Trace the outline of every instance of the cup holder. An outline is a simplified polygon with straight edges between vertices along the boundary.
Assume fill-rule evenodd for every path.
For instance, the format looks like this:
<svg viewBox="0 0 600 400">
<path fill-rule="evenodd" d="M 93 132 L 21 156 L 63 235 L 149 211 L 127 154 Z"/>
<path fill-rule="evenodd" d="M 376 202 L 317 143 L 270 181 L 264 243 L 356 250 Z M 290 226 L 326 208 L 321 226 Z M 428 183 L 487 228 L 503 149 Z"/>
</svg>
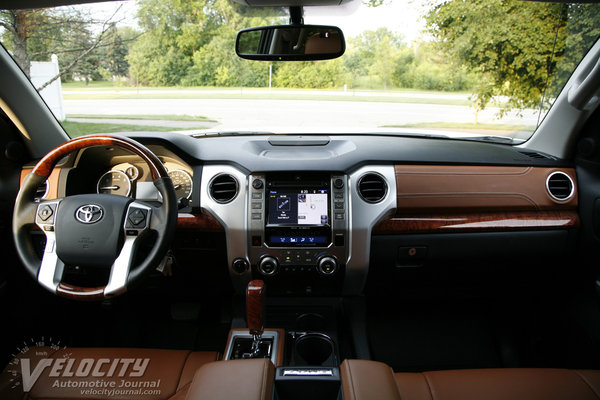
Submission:
<svg viewBox="0 0 600 400">
<path fill-rule="evenodd" d="M 334 359 L 335 359 L 333 342 L 328 336 L 320 333 L 306 333 L 296 339 L 295 345 L 296 361 L 296 365 L 319 366 L 323 366 L 331 364 L 335 366 Z"/>
</svg>

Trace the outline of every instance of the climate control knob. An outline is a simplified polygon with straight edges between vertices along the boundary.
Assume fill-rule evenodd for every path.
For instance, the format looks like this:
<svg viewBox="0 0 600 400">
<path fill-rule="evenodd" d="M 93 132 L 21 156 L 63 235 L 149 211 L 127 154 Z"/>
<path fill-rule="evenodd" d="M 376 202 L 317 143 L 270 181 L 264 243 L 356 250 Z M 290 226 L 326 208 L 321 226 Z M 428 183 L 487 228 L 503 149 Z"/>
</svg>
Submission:
<svg viewBox="0 0 600 400">
<path fill-rule="evenodd" d="M 334 257 L 330 256 L 324 256 L 319 259 L 317 267 L 318 272 L 323 275 L 332 275 L 337 271 L 338 265 L 337 261 Z"/>
<path fill-rule="evenodd" d="M 258 267 L 259 272 L 263 274 L 264 275 L 274 275 L 277 271 L 279 264 L 276 258 L 269 256 L 264 256 L 260 261 Z"/>
</svg>

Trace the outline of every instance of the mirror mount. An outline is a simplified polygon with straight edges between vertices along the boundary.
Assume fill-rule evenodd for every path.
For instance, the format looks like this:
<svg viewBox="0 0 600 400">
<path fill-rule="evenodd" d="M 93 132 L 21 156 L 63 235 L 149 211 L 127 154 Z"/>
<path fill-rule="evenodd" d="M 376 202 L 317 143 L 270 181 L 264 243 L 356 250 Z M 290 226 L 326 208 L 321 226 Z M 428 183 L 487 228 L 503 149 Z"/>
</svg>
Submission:
<svg viewBox="0 0 600 400">
<path fill-rule="evenodd" d="M 302 25 L 304 24 L 303 13 L 303 7 L 301 6 L 292 6 L 289 8 L 290 20 L 290 24 L 293 25 Z"/>
</svg>

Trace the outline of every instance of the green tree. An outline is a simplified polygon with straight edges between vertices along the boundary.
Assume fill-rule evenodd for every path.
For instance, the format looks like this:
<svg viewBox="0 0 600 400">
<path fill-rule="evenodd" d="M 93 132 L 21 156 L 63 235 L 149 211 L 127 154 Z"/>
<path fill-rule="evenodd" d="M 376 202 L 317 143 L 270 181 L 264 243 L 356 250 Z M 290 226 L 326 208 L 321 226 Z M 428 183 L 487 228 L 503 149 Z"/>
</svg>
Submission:
<svg viewBox="0 0 600 400">
<path fill-rule="evenodd" d="M 258 77 L 253 73 L 258 69 L 254 63 L 237 59 L 234 48 L 236 34 L 239 29 L 251 26 L 270 24 L 281 20 L 281 9 L 270 9 L 242 7 L 227 0 L 140 0 L 138 11 L 138 21 L 144 32 L 143 36 L 131 49 L 127 59 L 131 65 L 130 71 L 133 78 L 142 84 L 153 85 L 238 85 L 244 82 L 257 82 Z"/>
<path fill-rule="evenodd" d="M 474 98 L 474 105 L 477 111 L 484 109 L 494 96 L 503 95 L 510 98 L 506 109 L 539 106 L 550 77 L 558 71 L 571 71 L 595 38 L 599 35 L 598 27 L 600 16 L 597 7 L 584 4 L 575 5 L 518 1 L 514 0 L 476 0 L 467 2 L 460 0 L 448 0 L 432 8 L 425 18 L 430 29 L 442 49 L 449 57 L 465 66 L 477 76 Z M 573 23 L 578 27 L 570 32 L 577 38 L 570 37 L 568 33 Z M 554 81 L 555 88 L 564 84 L 564 76 L 562 82 Z M 584 20 L 575 18 L 585 16 Z"/>
</svg>

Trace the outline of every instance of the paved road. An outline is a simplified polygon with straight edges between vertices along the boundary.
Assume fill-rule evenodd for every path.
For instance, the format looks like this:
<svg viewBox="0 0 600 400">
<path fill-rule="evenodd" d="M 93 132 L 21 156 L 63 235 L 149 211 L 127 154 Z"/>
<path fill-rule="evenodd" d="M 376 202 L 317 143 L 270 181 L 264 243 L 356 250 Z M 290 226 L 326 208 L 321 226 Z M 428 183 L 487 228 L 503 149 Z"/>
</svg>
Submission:
<svg viewBox="0 0 600 400">
<path fill-rule="evenodd" d="M 129 125 L 148 126 L 157 126 L 187 129 L 191 129 L 200 127 L 209 128 L 217 125 L 213 122 L 209 121 L 189 121 L 167 120 L 156 120 L 134 119 L 124 119 L 102 118 L 68 118 L 69 121 L 88 123 L 105 123 Z"/>
<path fill-rule="evenodd" d="M 219 121 L 211 130 L 228 131 L 232 130 L 294 132 L 361 132 L 381 130 L 380 126 L 442 121 L 462 123 L 467 122 L 474 122 L 474 110 L 469 106 L 410 104 L 403 103 L 282 100 L 199 99 L 136 99 L 134 100 L 65 100 L 65 109 L 67 114 L 177 114 L 200 115 Z M 498 110 L 490 108 L 479 114 L 479 122 L 524 125 L 536 125 L 537 115 L 534 111 L 525 111 L 522 118 L 512 112 L 499 122 L 495 116 Z"/>
</svg>

